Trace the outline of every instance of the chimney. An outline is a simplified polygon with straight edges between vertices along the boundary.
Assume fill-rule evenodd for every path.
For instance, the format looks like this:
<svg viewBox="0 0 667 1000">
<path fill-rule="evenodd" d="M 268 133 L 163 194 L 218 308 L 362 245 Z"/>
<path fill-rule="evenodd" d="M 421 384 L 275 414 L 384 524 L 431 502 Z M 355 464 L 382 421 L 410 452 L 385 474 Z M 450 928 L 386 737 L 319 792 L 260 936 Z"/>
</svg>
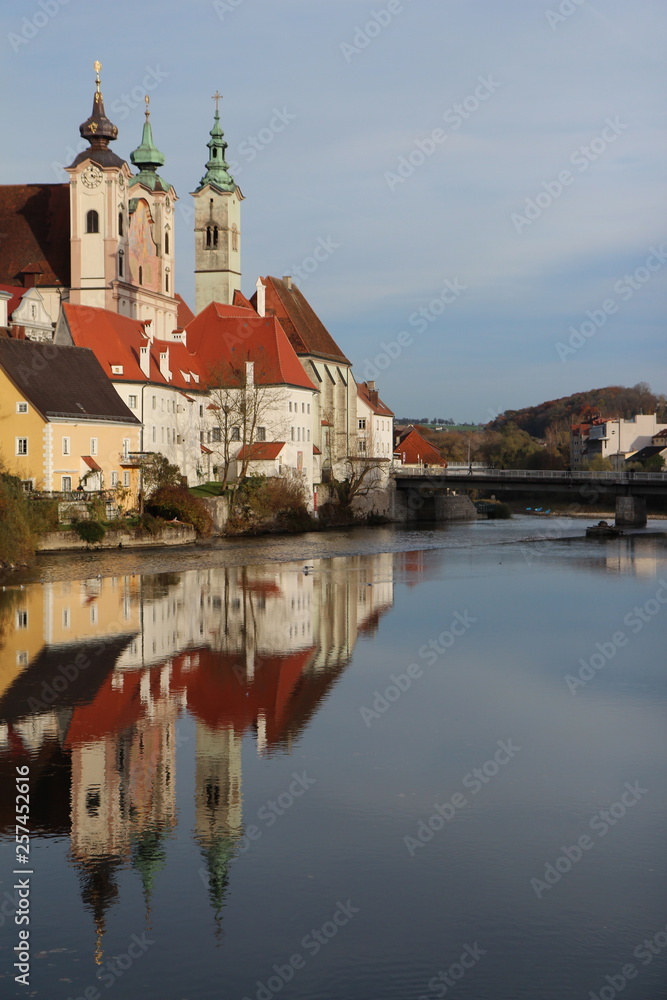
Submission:
<svg viewBox="0 0 667 1000">
<path fill-rule="evenodd" d="M 367 386 L 369 391 L 375 391 L 376 387 L 376 382 L 373 380 L 368 380 L 367 382 Z"/>
<path fill-rule="evenodd" d="M 250 361 L 245 362 L 245 370 L 246 386 L 254 386 L 254 362 Z"/>
<path fill-rule="evenodd" d="M 257 312 L 260 317 L 264 317 L 266 314 L 266 306 L 265 287 L 260 277 L 258 277 L 256 285 L 257 292 L 256 299 L 256 304 Z"/>
<path fill-rule="evenodd" d="M 12 298 L 12 294 L 4 291 L 0 291 L 0 328 L 8 328 L 8 301 Z"/>
<path fill-rule="evenodd" d="M 283 280 L 289 292 L 290 291 L 292 290 L 292 277 L 289 275 L 285 275 L 287 276 L 283 276 Z"/>
<path fill-rule="evenodd" d="M 150 361 L 149 346 L 140 346 L 140 367 L 142 372 L 146 378 L 150 378 Z"/>
<path fill-rule="evenodd" d="M 169 350 L 167 347 L 167 350 L 159 353 L 159 363 L 160 371 L 164 379 L 167 381 L 171 380 L 171 373 L 169 369 Z"/>
</svg>

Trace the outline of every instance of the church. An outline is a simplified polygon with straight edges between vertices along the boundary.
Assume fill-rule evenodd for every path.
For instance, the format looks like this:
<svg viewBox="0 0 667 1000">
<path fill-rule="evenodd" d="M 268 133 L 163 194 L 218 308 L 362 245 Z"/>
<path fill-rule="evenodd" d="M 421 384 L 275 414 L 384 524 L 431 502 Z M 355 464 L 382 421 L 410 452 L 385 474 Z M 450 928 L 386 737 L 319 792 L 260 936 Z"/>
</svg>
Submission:
<svg viewBox="0 0 667 1000">
<path fill-rule="evenodd" d="M 209 136 L 204 174 L 194 190 L 195 294 L 194 314 L 175 289 L 175 189 L 162 175 L 166 156 L 155 146 L 148 96 L 141 140 L 126 161 L 113 150 L 119 131 L 106 114 L 97 62 L 91 115 L 78 128 L 87 145 L 66 168 L 68 183 L 0 185 L 0 230 L 7 235 L 0 245 L 0 336 L 91 349 L 121 398 L 141 425 L 139 453 L 160 452 L 178 465 L 190 485 L 220 478 L 225 451 L 224 481 L 239 474 L 300 475 L 316 507 L 318 487 L 333 475 L 343 476 L 350 462 L 375 462 L 385 472 L 392 460 L 393 415 L 372 386 L 356 385 L 350 362 L 290 277 L 259 277 L 249 299 L 241 291 L 241 191 L 230 173 L 216 92 L 214 120 Z M 221 425 L 219 398 L 221 378 L 227 389 L 263 392 L 271 404 L 251 434 Z M 62 485 L 54 481 L 41 487 L 58 490 Z"/>
</svg>

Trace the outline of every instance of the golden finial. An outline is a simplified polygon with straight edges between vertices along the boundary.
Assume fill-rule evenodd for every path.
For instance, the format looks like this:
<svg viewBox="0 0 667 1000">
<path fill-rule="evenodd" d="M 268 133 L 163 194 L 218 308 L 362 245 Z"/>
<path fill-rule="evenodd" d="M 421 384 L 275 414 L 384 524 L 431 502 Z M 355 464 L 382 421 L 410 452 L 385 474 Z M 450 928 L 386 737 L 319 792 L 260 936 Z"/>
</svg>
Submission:
<svg viewBox="0 0 667 1000">
<path fill-rule="evenodd" d="M 150 114 L 150 99 L 149 95 L 145 95 L 145 99 L 144 97 L 146 107 L 145 108 L 145 116 L 147 121 L 148 121 Z"/>
<path fill-rule="evenodd" d="M 102 67 L 101 63 L 97 59 L 94 64 L 94 67 L 96 75 L 96 89 L 99 94 L 100 91 L 100 71 Z"/>
<path fill-rule="evenodd" d="M 212 99 L 215 100 L 216 104 L 216 114 L 220 113 L 219 112 L 219 101 L 222 99 L 223 95 L 222 96 L 216 88 L 216 92 L 212 97 Z"/>
</svg>

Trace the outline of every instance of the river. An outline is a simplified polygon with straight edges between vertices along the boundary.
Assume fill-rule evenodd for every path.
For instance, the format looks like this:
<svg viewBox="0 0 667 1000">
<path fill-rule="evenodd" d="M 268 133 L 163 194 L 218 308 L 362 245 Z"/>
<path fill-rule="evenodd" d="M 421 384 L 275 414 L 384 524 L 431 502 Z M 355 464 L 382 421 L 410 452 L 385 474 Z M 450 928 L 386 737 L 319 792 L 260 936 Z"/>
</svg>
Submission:
<svg viewBox="0 0 667 1000">
<path fill-rule="evenodd" d="M 225 541 L 182 551 L 88 553 L 47 557 L 0 592 L 0 995 L 8 998 L 154 1000 L 437 1000 L 573 1000 L 656 1000 L 667 996 L 665 642 L 667 567 L 664 521 L 617 540 L 584 539 L 584 520 L 520 516 L 509 520 Z"/>
</svg>

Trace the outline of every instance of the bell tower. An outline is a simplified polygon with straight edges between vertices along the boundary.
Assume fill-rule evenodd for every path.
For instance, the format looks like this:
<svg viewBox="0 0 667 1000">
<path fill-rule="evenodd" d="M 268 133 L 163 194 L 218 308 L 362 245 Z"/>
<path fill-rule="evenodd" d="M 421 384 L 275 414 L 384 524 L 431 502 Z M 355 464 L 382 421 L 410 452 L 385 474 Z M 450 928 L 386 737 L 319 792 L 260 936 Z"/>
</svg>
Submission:
<svg viewBox="0 0 667 1000">
<path fill-rule="evenodd" d="M 211 302 L 232 304 L 235 290 L 241 288 L 240 227 L 240 206 L 243 196 L 230 173 L 225 154 L 228 145 L 220 125 L 219 106 L 221 96 L 217 91 L 213 98 L 216 104 L 213 127 L 210 132 L 209 158 L 206 164 L 206 172 L 192 196 L 195 200 L 195 310 L 197 314 Z"/>
</svg>

